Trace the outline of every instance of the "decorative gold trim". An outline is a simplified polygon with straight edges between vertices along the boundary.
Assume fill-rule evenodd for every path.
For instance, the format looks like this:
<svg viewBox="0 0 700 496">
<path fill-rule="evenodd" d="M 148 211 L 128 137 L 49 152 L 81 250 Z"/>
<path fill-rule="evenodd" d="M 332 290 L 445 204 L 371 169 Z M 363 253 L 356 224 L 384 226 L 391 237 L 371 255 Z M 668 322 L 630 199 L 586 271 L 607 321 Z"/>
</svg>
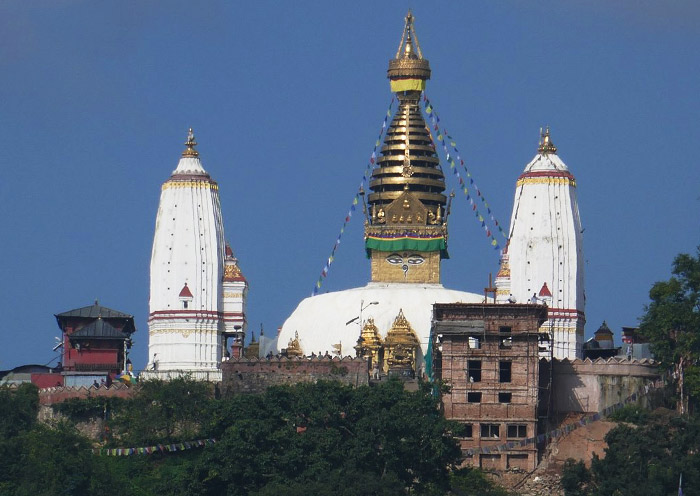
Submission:
<svg viewBox="0 0 700 496">
<path fill-rule="evenodd" d="M 528 177 L 519 179 L 516 184 L 517 187 L 521 186 L 525 184 L 541 184 L 554 185 L 558 184 L 565 185 L 569 185 L 576 188 L 576 181 L 568 178 L 563 178 L 559 177 L 555 178 L 551 177 Z"/>
<path fill-rule="evenodd" d="M 181 329 L 154 329 L 149 331 L 149 335 L 164 334 L 181 334 L 186 340 L 192 333 L 196 332 L 204 334 L 216 334 L 218 331 L 211 330 L 207 330 L 199 329 L 201 330 Z"/>
<path fill-rule="evenodd" d="M 228 292 L 224 292 L 223 295 L 224 298 L 240 298 L 242 297 L 242 293 L 236 293 Z"/>
<path fill-rule="evenodd" d="M 162 190 L 174 188 L 190 188 L 209 189 L 217 191 L 218 189 L 218 184 L 212 182 L 204 181 L 186 181 L 170 180 L 165 182 L 162 186 Z"/>
</svg>

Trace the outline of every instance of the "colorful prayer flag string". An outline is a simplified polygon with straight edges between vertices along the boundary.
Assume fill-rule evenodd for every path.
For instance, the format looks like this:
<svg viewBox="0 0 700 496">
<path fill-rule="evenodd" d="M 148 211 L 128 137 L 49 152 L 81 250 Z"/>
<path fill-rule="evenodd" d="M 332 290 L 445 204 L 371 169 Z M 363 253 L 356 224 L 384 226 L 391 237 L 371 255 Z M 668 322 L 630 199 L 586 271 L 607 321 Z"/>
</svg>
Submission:
<svg viewBox="0 0 700 496">
<path fill-rule="evenodd" d="M 128 456 L 136 454 L 147 454 L 182 451 L 211 445 L 217 442 L 216 439 L 210 438 L 171 444 L 160 444 L 144 447 L 122 448 L 96 448 L 92 449 L 92 454 L 100 456 Z"/>
<path fill-rule="evenodd" d="M 360 200 L 360 195 L 363 190 L 372 170 L 376 163 L 377 157 L 377 149 L 381 143 L 382 138 L 387 128 L 388 120 L 392 114 L 392 110 L 395 98 L 393 96 L 384 118 L 383 123 L 378 136 L 375 142 L 374 147 L 363 175 L 362 180 L 353 199 L 350 207 L 345 217 L 344 222 L 337 237 L 330 254 L 313 289 L 312 296 L 316 296 L 322 285 L 323 279 L 327 277 L 331 265 L 335 258 L 335 254 L 340 244 L 342 236 Z"/>
<path fill-rule="evenodd" d="M 489 218 L 498 231 L 507 239 L 506 234 L 495 217 L 488 202 L 476 183 L 460 154 L 455 141 L 448 133 L 444 126 L 441 133 L 439 124 L 440 119 L 432 104 L 424 92 L 423 98 L 425 105 L 425 111 L 430 117 L 432 128 L 437 134 L 437 140 L 441 143 L 445 156 L 446 160 L 459 183 L 459 187 L 465 195 L 470 204 L 471 208 L 481 225 L 495 250 L 500 250 L 500 246 L 493 234 L 491 229 L 487 224 L 484 217 L 480 212 L 477 205 L 469 191 L 470 186 L 476 191 L 476 196 L 481 199 L 483 206 L 486 210 Z M 465 172 L 467 180 L 462 176 L 456 166 L 457 162 L 461 165 Z M 449 151 L 447 145 L 448 141 L 453 152 L 453 156 Z"/>
</svg>

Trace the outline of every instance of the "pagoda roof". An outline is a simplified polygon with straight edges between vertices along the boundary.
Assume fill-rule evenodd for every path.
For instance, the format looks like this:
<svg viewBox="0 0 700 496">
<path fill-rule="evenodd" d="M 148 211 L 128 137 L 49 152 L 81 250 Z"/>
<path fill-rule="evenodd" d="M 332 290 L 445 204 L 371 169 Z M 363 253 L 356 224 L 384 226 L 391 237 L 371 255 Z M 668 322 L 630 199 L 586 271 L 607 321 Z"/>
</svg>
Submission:
<svg viewBox="0 0 700 496">
<path fill-rule="evenodd" d="M 136 331 L 134 320 L 134 316 L 102 306 L 97 301 L 92 305 L 75 309 L 54 315 L 61 330 L 65 330 L 66 325 L 72 321 L 77 321 L 85 323 L 88 321 L 95 321 L 104 319 L 124 322 L 120 327 L 124 330 L 119 332 L 126 335 Z M 88 322 L 85 328 L 92 324 Z"/>
<path fill-rule="evenodd" d="M 70 339 L 80 338 L 103 339 L 124 339 L 129 337 L 130 333 L 126 331 L 117 328 L 102 318 L 97 318 L 97 319 L 69 335 Z"/>
<path fill-rule="evenodd" d="M 64 319 L 73 318 L 79 318 L 96 319 L 100 317 L 105 318 L 112 318 L 133 319 L 133 316 L 101 305 L 97 301 L 92 305 L 83 307 L 56 314 L 55 316 L 59 322 Z"/>
</svg>

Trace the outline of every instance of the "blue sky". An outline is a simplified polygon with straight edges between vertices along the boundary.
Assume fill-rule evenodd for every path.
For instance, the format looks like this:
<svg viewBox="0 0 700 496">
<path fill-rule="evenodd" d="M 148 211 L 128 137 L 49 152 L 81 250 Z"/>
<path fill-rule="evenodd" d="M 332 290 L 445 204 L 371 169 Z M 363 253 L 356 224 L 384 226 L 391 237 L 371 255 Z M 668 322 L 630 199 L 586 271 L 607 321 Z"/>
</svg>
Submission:
<svg viewBox="0 0 700 496">
<path fill-rule="evenodd" d="M 391 97 L 385 70 L 396 50 L 408 7 L 413 7 L 420 44 L 434 71 L 426 91 L 502 225 L 508 225 L 517 176 L 536 152 L 539 127 L 549 125 L 560 156 L 577 178 L 586 263 L 587 337 L 605 320 L 618 335 L 621 325 L 635 325 L 654 281 L 669 278 L 672 257 L 700 245 L 700 63 L 700 4 L 687 0 L 672 2 L 607 1 L 383 2 L 239 2 L 38 0 L 27 2 L 6 0 L 0 3 L 0 159 L 5 176 L 0 183 L 0 272 L 2 279 L 0 369 L 52 361 L 54 338 L 60 333 L 52 314 L 100 301 L 103 305 L 136 315 L 134 360 L 138 369 L 147 360 L 148 269 L 160 186 L 176 166 L 189 126 L 194 127 L 204 166 L 219 183 L 226 234 L 250 283 L 248 314 L 251 329 L 273 332 L 311 290 L 332 248 L 362 176 Z M 499 260 L 461 194 L 456 196 L 450 221 L 450 260 L 443 265 L 443 282 L 448 287 L 481 293 Z M 361 286 L 370 278 L 363 250 L 361 215 L 354 216 L 321 291 Z"/>
</svg>

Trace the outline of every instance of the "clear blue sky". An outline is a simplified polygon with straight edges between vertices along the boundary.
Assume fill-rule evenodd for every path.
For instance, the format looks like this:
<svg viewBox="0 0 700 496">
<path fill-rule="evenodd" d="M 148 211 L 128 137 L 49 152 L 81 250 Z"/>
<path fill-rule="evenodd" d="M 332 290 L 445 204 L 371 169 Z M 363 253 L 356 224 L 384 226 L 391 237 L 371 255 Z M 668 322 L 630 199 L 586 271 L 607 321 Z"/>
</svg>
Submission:
<svg viewBox="0 0 700 496">
<path fill-rule="evenodd" d="M 694 1 L 452 2 L 363 1 L 343 2 L 115 1 L 5 0 L 0 3 L 0 159 L 5 177 L 0 182 L 0 274 L 2 279 L 0 369 L 52 360 L 54 337 L 61 334 L 52 315 L 94 302 L 136 315 L 136 368 L 146 364 L 149 260 L 160 187 L 177 164 L 189 125 L 195 129 L 204 166 L 219 183 L 226 234 L 250 283 L 248 315 L 251 328 L 273 332 L 311 290 L 334 243 L 358 185 L 391 97 L 385 70 L 396 50 L 408 7 L 413 7 L 419 41 L 434 71 L 427 92 L 501 223 L 508 225 L 517 176 L 536 152 L 539 126 L 549 125 L 560 155 L 577 178 L 585 245 L 588 336 L 606 319 L 613 330 L 638 322 L 652 282 L 669 277 L 672 258 L 679 252 L 693 252 L 700 241 L 700 63 L 700 4 Z M 461 195 L 456 197 L 450 222 L 450 260 L 443 265 L 443 283 L 452 288 L 481 293 L 499 260 Z M 363 254 L 361 217 L 353 217 L 322 291 L 365 285 L 370 268 Z"/>
</svg>

